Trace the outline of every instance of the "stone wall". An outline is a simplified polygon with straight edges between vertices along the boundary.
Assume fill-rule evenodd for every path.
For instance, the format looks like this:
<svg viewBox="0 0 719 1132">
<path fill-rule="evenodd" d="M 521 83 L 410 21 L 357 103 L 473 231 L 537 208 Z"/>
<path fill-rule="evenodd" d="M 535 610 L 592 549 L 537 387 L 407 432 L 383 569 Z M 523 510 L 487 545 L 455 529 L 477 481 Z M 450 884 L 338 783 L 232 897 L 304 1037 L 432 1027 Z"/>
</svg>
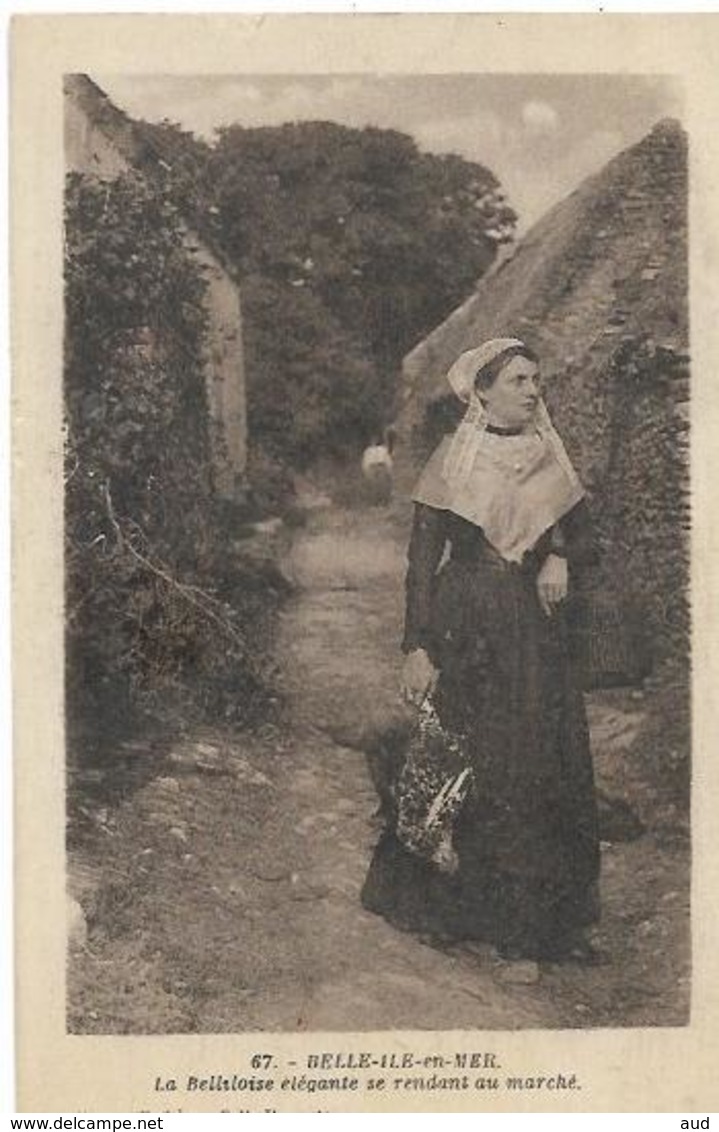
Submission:
<svg viewBox="0 0 719 1132">
<path fill-rule="evenodd" d="M 247 459 L 247 420 L 241 310 L 239 288 L 215 251 L 188 228 L 184 243 L 202 270 L 208 285 L 206 306 L 208 322 L 205 380 L 211 419 L 211 444 L 213 460 L 213 484 L 218 495 L 227 500 L 239 500 L 243 497 Z M 85 75 L 68 75 L 65 80 L 65 143 L 66 169 L 110 180 L 131 169 L 151 178 L 155 158 L 133 123 Z"/>
<path fill-rule="evenodd" d="M 553 414 L 566 436 L 571 437 L 573 453 L 588 488 L 602 553 L 598 584 L 608 592 L 633 595 L 647 618 L 645 628 L 655 662 L 687 651 L 689 640 L 689 613 L 688 602 L 690 501 L 688 465 L 688 355 L 676 349 L 660 348 L 640 338 L 624 338 L 621 347 L 583 382 L 576 382 L 571 396 L 563 396 L 555 388 Z"/>
<path fill-rule="evenodd" d="M 77 172 L 94 175 L 102 179 L 111 179 L 128 171 L 130 164 L 106 135 L 89 117 L 81 101 L 73 97 L 73 87 L 66 80 L 66 89 L 64 126 L 65 167 L 68 172 Z"/>
</svg>

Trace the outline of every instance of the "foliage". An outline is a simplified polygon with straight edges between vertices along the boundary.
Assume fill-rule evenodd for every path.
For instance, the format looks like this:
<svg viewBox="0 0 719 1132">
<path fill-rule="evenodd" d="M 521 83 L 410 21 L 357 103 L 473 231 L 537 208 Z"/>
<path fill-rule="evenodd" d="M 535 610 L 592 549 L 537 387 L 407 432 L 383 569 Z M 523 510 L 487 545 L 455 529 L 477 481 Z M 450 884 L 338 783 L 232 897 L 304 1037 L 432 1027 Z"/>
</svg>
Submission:
<svg viewBox="0 0 719 1132">
<path fill-rule="evenodd" d="M 262 446 L 269 454 L 300 469 L 311 463 L 321 438 L 324 450 L 340 455 L 350 449 L 359 430 L 381 426 L 380 386 L 376 372 L 363 356 L 360 343 L 346 333 L 314 294 L 308 291 L 292 291 L 263 276 L 249 276 L 243 286 L 246 364 L 252 375 L 254 394 L 250 397 L 248 418 L 250 437 L 262 437 Z"/>
<path fill-rule="evenodd" d="M 173 699 L 190 711 L 245 715 L 262 697 L 266 674 L 247 643 L 254 626 L 266 614 L 267 604 L 255 587 L 240 587 L 213 512 L 202 355 L 205 326 L 204 280 L 184 250 L 175 205 L 130 175 L 106 184 L 72 174 L 67 183 L 65 268 L 66 298 L 65 398 L 67 429 L 66 464 L 66 563 L 68 716 L 71 726 L 103 724 L 109 730 L 124 726 L 133 710 L 159 711 Z"/>
<path fill-rule="evenodd" d="M 499 244 L 511 238 L 515 219 L 490 171 L 456 157 L 422 154 L 411 138 L 391 130 L 356 130 L 321 121 L 263 129 L 227 128 L 210 146 L 170 122 L 139 125 L 138 173 L 106 184 L 73 175 L 68 180 L 66 210 L 66 322 L 68 703 L 70 720 L 101 719 L 112 729 L 140 707 L 157 713 L 174 696 L 189 710 L 246 716 L 264 699 L 268 671 L 247 644 L 251 636 L 265 640 L 273 580 L 260 581 L 248 565 L 242 578 L 219 531 L 227 524 L 212 499 L 202 363 L 205 282 L 183 247 L 182 221 L 190 224 L 241 281 L 254 501 L 275 510 L 288 495 L 292 469 L 304 469 L 318 456 L 346 459 L 381 429 L 392 410 L 397 369 L 405 351 L 459 302 L 491 263 Z"/>
<path fill-rule="evenodd" d="M 599 583 L 609 593 L 640 594 L 646 606 L 646 630 L 656 662 L 687 656 L 689 645 L 688 570 L 688 542 L 689 496 L 684 448 L 687 424 L 676 410 L 680 386 L 687 376 L 685 359 L 669 350 L 658 349 L 640 335 L 627 336 L 602 365 L 582 371 L 580 389 L 571 386 L 571 380 L 552 389 L 551 408 L 591 495 L 603 555 Z"/>
<path fill-rule="evenodd" d="M 490 170 L 452 155 L 438 156 L 420 152 L 412 138 L 393 130 L 353 129 L 329 122 L 307 122 L 251 129 L 235 125 L 220 131 L 216 144 L 210 148 L 169 124 L 146 128 L 155 148 L 175 158 L 165 162 L 173 195 L 193 217 L 194 225 L 219 247 L 242 278 L 249 399 L 253 441 L 276 451 L 285 445 L 287 459 L 302 466 L 314 451 L 347 452 L 365 443 L 391 415 L 397 372 L 405 352 L 463 300 L 493 261 L 499 245 L 511 239 L 516 219 Z"/>
</svg>

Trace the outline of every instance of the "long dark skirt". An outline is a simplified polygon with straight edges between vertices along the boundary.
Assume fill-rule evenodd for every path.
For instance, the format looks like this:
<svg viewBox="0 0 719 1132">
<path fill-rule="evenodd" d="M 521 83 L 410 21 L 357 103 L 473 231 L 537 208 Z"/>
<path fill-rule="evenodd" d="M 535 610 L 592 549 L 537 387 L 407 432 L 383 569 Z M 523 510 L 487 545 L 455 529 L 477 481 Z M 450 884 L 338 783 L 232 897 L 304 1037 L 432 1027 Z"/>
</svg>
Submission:
<svg viewBox="0 0 719 1132">
<path fill-rule="evenodd" d="M 376 848 L 362 894 L 363 905 L 404 929 L 481 940 L 537 958 L 555 952 L 598 916 L 597 886 L 599 871 L 598 824 L 587 723 L 566 609 L 547 617 L 537 602 L 536 573 L 487 554 L 472 562 L 450 561 L 438 575 L 433 631 L 440 674 L 435 703 L 444 726 L 461 735 L 474 773 L 474 785 L 457 822 L 454 839 L 460 868 L 449 877 L 402 848 L 391 819 Z"/>
</svg>

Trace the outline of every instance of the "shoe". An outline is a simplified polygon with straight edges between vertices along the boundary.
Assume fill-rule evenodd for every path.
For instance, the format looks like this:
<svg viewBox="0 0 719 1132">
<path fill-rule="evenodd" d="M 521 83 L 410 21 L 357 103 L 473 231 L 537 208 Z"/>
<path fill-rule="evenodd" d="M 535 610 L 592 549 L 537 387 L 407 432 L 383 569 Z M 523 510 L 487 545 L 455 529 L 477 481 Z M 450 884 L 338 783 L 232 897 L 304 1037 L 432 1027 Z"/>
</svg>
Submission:
<svg viewBox="0 0 719 1132">
<path fill-rule="evenodd" d="M 537 984 L 540 979 L 540 970 L 539 965 L 535 960 L 525 958 L 509 960 L 504 959 L 496 966 L 495 977 L 501 984 L 514 986 L 529 986 Z"/>
<path fill-rule="evenodd" d="M 418 942 L 435 950 L 446 952 L 456 945 L 458 941 L 455 937 L 447 934 L 436 932 L 422 932 L 417 935 Z"/>
<path fill-rule="evenodd" d="M 561 946 L 553 948 L 543 954 L 543 958 L 548 962 L 558 964 L 573 964 L 585 966 L 598 966 L 606 964 L 609 960 L 603 953 L 588 941 L 584 939 L 578 939 Z"/>
<path fill-rule="evenodd" d="M 486 960 L 492 953 L 492 949 L 491 944 L 481 940 L 472 938 L 468 938 L 458 941 L 457 946 L 459 951 L 480 960 Z"/>
<path fill-rule="evenodd" d="M 539 982 L 541 974 L 536 954 L 530 953 L 527 949 L 515 944 L 506 944 L 495 948 L 494 978 L 503 985 L 518 986 L 532 986 Z"/>
</svg>

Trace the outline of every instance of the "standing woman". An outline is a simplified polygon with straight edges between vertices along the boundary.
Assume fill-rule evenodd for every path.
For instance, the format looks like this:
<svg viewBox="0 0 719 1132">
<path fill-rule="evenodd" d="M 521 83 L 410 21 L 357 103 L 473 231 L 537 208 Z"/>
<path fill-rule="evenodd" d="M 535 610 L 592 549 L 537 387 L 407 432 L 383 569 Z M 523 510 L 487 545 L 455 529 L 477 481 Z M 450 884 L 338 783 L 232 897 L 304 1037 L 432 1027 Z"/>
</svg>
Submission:
<svg viewBox="0 0 719 1132">
<path fill-rule="evenodd" d="M 454 871 L 444 870 L 408 849 L 398 836 L 396 814 L 377 845 L 362 894 L 363 905 L 405 930 L 413 930 L 447 942 L 472 939 L 491 942 L 505 959 L 591 962 L 597 957 L 582 931 L 597 918 L 599 861 L 597 818 L 589 738 L 570 613 L 577 574 L 595 558 L 583 490 L 539 394 L 537 358 L 519 339 L 497 338 L 462 354 L 449 371 L 448 382 L 468 409 L 457 431 L 443 440 L 426 465 L 414 495 L 415 515 L 408 555 L 403 683 L 404 697 L 417 706 L 429 696 L 445 736 L 459 748 L 472 773 L 472 785 L 454 822 Z"/>
</svg>

